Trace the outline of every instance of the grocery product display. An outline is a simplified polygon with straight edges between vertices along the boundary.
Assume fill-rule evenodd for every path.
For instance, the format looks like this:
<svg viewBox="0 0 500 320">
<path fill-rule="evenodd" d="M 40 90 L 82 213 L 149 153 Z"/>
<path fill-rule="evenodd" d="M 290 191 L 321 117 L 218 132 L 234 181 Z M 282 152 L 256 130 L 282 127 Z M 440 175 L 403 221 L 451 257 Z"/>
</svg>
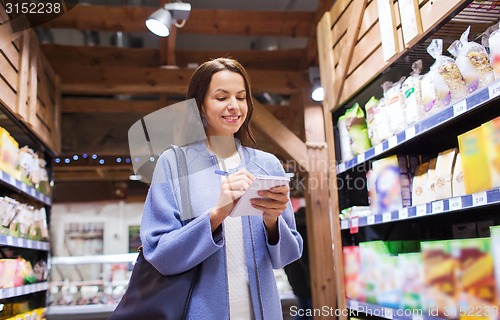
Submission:
<svg viewBox="0 0 500 320">
<path fill-rule="evenodd" d="M 473 40 L 468 29 L 452 39 L 442 39 L 444 32 L 418 44 L 419 55 L 424 47 L 433 60 L 427 67 L 412 54 L 413 61 L 408 59 L 390 64 L 377 81 L 369 82 L 341 105 L 332 109 L 333 124 L 352 105 L 363 105 L 366 113 L 367 134 L 372 146 L 348 159 L 337 156 L 336 172 L 339 189 L 339 210 L 346 308 L 359 312 L 358 316 L 371 315 L 391 319 L 500 319 L 498 285 L 500 276 L 498 242 L 500 219 L 496 213 L 500 204 L 500 185 L 498 178 L 500 119 L 497 108 L 500 94 L 500 83 L 495 77 L 491 46 L 477 43 L 477 30 Z M 402 64 L 412 66 L 412 72 L 405 78 L 394 77 L 379 90 L 379 84 L 387 79 L 387 74 L 402 74 Z M 349 185 L 344 182 L 352 180 L 365 182 Z M 487 35 L 489 40 L 498 27 L 496 22 L 496 28 Z M 444 45 L 455 41 L 446 51 Z"/>
</svg>

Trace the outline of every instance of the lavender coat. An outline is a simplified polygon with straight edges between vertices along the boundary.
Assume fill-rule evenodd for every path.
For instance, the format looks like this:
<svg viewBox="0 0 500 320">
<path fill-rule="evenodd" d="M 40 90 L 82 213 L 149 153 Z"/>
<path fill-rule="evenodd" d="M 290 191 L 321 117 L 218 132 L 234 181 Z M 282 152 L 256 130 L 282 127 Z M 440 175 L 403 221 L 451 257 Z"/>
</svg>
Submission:
<svg viewBox="0 0 500 320">
<path fill-rule="evenodd" d="M 149 261 L 163 274 L 170 275 L 182 272 L 202 263 L 200 275 L 194 289 L 188 313 L 188 319 L 229 319 L 228 285 L 227 280 L 224 229 L 220 228 L 212 234 L 208 211 L 218 202 L 220 186 L 220 177 L 213 172 L 218 168 L 216 162 L 207 149 L 204 142 L 199 142 L 183 148 L 185 152 L 189 171 L 190 202 L 192 206 L 195 218 L 188 224 L 183 226 L 180 222 L 183 216 L 178 204 L 178 180 L 171 178 L 170 172 L 178 168 L 170 168 L 169 162 L 175 164 L 175 156 L 171 150 L 163 153 L 158 162 L 145 204 L 141 225 L 141 237 L 145 258 Z M 273 269 L 279 269 L 301 257 L 303 241 L 296 229 L 293 211 L 290 202 L 278 221 L 279 241 L 274 245 L 269 245 L 262 217 L 243 217 L 242 221 L 250 290 L 255 319 L 282 319 L 281 303 L 274 277 Z M 254 175 L 284 175 L 284 171 L 279 161 L 274 155 L 246 147 L 237 146 L 242 160 L 239 168 L 245 168 Z"/>
</svg>

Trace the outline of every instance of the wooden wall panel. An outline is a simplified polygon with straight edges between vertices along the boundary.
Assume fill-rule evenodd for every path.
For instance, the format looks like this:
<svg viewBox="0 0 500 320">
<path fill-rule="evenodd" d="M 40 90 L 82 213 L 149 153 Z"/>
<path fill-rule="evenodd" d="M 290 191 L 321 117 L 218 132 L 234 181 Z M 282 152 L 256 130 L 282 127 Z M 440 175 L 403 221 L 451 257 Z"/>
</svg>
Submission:
<svg viewBox="0 0 500 320">
<path fill-rule="evenodd" d="M 13 66 L 14 63 L 18 68 L 19 61 L 9 61 L 1 52 L 0 54 L 0 65 L 1 75 L 5 82 L 11 87 L 14 92 L 17 92 L 18 86 L 18 72 Z"/>
</svg>

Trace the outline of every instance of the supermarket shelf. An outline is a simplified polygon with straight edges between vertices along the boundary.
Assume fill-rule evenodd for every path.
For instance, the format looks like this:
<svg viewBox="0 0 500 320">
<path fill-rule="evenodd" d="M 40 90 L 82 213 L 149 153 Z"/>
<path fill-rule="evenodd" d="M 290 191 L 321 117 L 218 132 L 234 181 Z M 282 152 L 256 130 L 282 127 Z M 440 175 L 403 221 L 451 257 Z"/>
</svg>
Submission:
<svg viewBox="0 0 500 320">
<path fill-rule="evenodd" d="M 413 126 L 410 127 L 362 153 L 350 160 L 337 165 L 337 174 L 342 173 L 379 155 L 413 139 L 421 135 L 430 130 L 450 122 L 468 112 L 485 106 L 486 102 L 493 100 L 500 95 L 500 81 L 496 81 L 486 88 L 479 90 L 462 100 L 436 114 L 422 120 Z"/>
<path fill-rule="evenodd" d="M 357 227 L 367 226 L 372 225 L 397 221 L 431 215 L 447 213 L 467 209 L 500 204 L 500 188 L 497 187 L 489 190 L 467 195 L 441 200 L 434 201 L 429 203 L 403 208 L 398 210 L 390 211 L 365 217 L 362 217 L 341 221 L 341 229 L 344 230 Z"/>
<path fill-rule="evenodd" d="M 20 296 L 37 292 L 44 291 L 48 289 L 48 282 L 42 282 L 38 283 L 10 288 L 0 289 L 0 299 L 4 299 L 17 297 Z"/>
<path fill-rule="evenodd" d="M 50 246 L 49 242 L 39 241 L 22 238 L 4 235 L 0 235 L 0 245 L 4 245 L 8 246 L 25 248 L 29 249 L 49 251 L 50 250 Z"/>
<path fill-rule="evenodd" d="M 347 308 L 362 313 L 379 317 L 387 319 L 410 320 L 438 320 L 442 318 L 432 316 L 425 312 L 421 310 L 407 310 L 391 308 L 386 307 L 367 303 L 360 302 L 351 299 L 347 299 Z"/>
<path fill-rule="evenodd" d="M 116 308 L 117 304 L 111 304 L 107 305 L 101 304 L 97 304 L 93 305 L 86 305 L 64 306 L 49 306 L 47 309 L 47 318 L 50 320 L 65 320 L 69 318 L 74 320 L 83 319 L 90 319 L 94 320 L 101 319 L 107 319 Z"/>
<path fill-rule="evenodd" d="M 136 262 L 138 255 L 138 253 L 131 253 L 127 254 L 102 255 L 84 256 L 55 256 L 51 257 L 51 264 L 55 264 L 59 265 L 66 264 L 70 265 L 81 264 L 107 263 L 117 263 Z"/>
<path fill-rule="evenodd" d="M 34 188 L 16 179 L 5 172 L 0 170 L 0 182 L 7 185 L 12 188 L 25 194 L 47 205 L 52 205 L 52 199 L 48 196 L 38 191 Z"/>
</svg>

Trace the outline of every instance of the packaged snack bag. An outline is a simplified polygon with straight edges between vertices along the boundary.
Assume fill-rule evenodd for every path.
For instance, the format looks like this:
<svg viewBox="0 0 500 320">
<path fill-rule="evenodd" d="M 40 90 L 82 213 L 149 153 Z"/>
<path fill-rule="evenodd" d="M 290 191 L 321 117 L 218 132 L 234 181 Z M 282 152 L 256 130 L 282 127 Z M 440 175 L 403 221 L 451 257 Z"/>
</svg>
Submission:
<svg viewBox="0 0 500 320">
<path fill-rule="evenodd" d="M 493 69 L 495 79 L 500 79 L 500 33 L 499 29 L 500 27 L 500 23 L 496 23 L 488 28 L 487 30 L 483 32 L 482 37 L 481 43 L 485 48 L 489 48 L 489 58 L 490 64 Z"/>
<path fill-rule="evenodd" d="M 357 155 L 365 151 L 371 147 L 371 143 L 368 136 L 368 131 L 365 118 L 365 114 L 357 102 L 355 105 L 346 111 L 345 115 L 347 128 L 350 139 L 351 144 L 351 148 L 353 155 Z"/>
<path fill-rule="evenodd" d="M 420 120 L 424 118 L 425 114 L 423 107 L 421 85 L 422 77 L 421 72 L 423 68 L 422 60 L 418 60 L 412 64 L 412 71 L 409 77 L 403 82 L 402 87 L 402 91 L 404 95 L 405 119 L 406 125 L 409 126 L 414 124 Z"/>
<path fill-rule="evenodd" d="M 422 81 L 422 97 L 424 105 L 424 109 L 428 114 L 432 114 L 465 97 L 466 93 L 466 85 L 462 75 L 458 67 L 452 58 L 442 55 L 442 47 L 443 43 L 442 39 L 433 39 L 431 43 L 427 48 L 427 52 L 436 60 L 430 69 L 429 73 L 425 75 Z M 434 88 L 431 87 L 433 83 Z"/>
<path fill-rule="evenodd" d="M 450 53 L 456 57 L 456 63 L 465 80 L 467 93 L 471 93 L 490 84 L 494 79 L 494 75 L 493 70 L 489 63 L 487 52 L 483 46 L 474 42 L 468 42 L 468 37 L 470 30 L 470 25 L 459 39 L 452 43 L 448 50 Z"/>
<path fill-rule="evenodd" d="M 367 123 L 369 138 L 372 145 L 380 144 L 384 139 L 388 138 L 380 135 L 384 130 L 383 125 L 388 132 L 388 122 L 385 111 L 384 104 L 380 102 L 377 98 L 371 96 L 371 99 L 365 104 L 365 108 L 367 117 Z"/>
<path fill-rule="evenodd" d="M 404 80 L 404 76 L 397 83 L 385 82 L 382 86 L 384 91 L 384 95 L 386 112 L 389 122 L 389 125 L 391 133 L 395 134 L 405 129 L 404 102 L 404 97 L 401 90 L 401 85 Z"/>
<path fill-rule="evenodd" d="M 339 118 L 337 124 L 338 129 L 339 131 L 339 135 L 341 154 L 341 160 L 345 162 L 353 158 L 353 155 L 351 150 L 350 139 L 347 128 L 345 115 L 344 115 L 340 117 Z"/>
</svg>

